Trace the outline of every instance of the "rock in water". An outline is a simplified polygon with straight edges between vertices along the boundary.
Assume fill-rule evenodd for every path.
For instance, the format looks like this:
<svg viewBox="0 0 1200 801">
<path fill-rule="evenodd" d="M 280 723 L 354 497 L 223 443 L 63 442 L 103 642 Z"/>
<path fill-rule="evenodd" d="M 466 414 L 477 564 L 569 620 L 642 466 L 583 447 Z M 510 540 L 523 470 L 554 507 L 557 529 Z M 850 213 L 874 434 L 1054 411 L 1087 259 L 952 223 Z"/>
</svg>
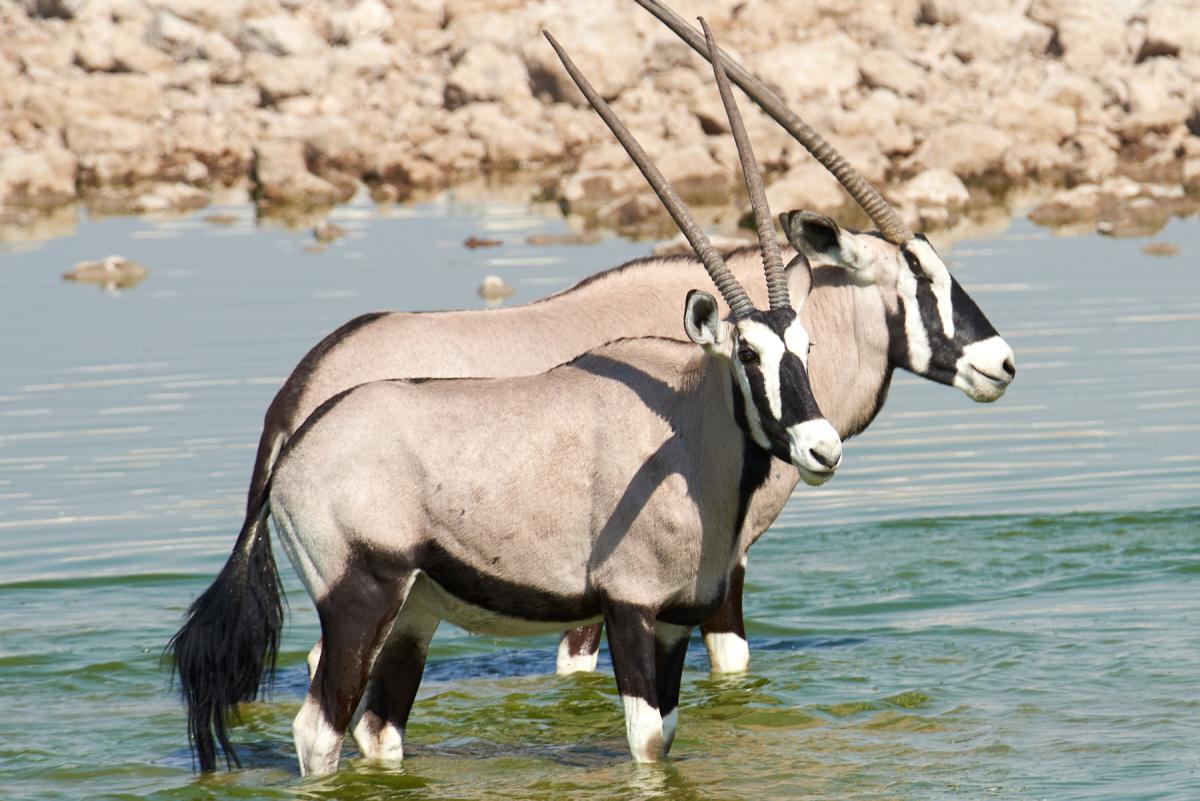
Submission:
<svg viewBox="0 0 1200 801">
<path fill-rule="evenodd" d="M 99 261 L 87 260 L 77 263 L 70 271 L 63 274 L 63 279 L 99 285 L 107 289 L 128 288 L 136 285 L 147 277 L 148 271 L 144 266 L 118 255 L 111 255 Z"/>
</svg>

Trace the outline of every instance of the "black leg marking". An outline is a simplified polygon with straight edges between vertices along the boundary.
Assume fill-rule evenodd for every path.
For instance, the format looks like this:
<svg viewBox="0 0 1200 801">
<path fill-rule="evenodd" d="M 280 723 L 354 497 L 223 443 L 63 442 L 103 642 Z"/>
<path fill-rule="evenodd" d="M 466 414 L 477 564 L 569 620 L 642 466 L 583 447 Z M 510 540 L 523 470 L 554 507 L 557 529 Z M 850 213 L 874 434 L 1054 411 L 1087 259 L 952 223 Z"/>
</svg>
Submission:
<svg viewBox="0 0 1200 801">
<path fill-rule="evenodd" d="M 661 624 L 657 625 L 656 648 L 656 686 L 661 714 L 663 719 L 663 740 L 660 754 L 665 757 L 669 753 L 675 735 L 682 674 L 692 628 Z"/>
<path fill-rule="evenodd" d="M 663 743 L 661 714 L 659 710 L 656 676 L 656 643 L 653 612 L 643 607 L 605 603 L 605 622 L 608 628 L 608 640 L 618 689 L 625 708 L 626 730 L 631 753 L 636 762 L 652 762 L 657 760 L 661 752 Z"/>
</svg>

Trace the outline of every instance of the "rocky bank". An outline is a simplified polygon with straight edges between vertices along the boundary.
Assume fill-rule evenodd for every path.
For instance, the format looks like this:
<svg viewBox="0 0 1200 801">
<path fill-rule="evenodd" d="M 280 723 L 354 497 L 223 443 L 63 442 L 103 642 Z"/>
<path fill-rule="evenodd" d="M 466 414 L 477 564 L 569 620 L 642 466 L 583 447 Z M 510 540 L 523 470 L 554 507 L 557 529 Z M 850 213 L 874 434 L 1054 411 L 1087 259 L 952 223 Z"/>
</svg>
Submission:
<svg viewBox="0 0 1200 801">
<path fill-rule="evenodd" d="M 540 32 L 549 28 L 621 114 L 686 200 L 732 219 L 745 212 L 733 145 L 708 65 L 631 0 L 10 0 L 0 4 L 0 201 L 9 216 L 43 213 L 80 199 L 99 212 L 155 212 L 202 207 L 220 187 L 246 183 L 265 213 L 325 207 L 345 200 L 364 185 L 379 202 L 401 200 L 487 173 L 530 182 L 530 192 L 602 226 L 657 225 L 664 219 L 641 179 L 566 76 Z M 724 47 L 778 90 L 801 116 L 825 135 L 921 229 L 943 227 L 1025 185 L 1062 189 L 1031 214 L 1038 223 L 1092 225 L 1110 233 L 1143 233 L 1196 206 L 1200 184 L 1200 3 L 1194 0 L 749 0 L 743 2 L 672 0 L 685 19 L 704 14 Z M 849 198 L 800 147 L 743 98 L 742 104 L 775 209 L 806 208 L 851 215 Z"/>
</svg>

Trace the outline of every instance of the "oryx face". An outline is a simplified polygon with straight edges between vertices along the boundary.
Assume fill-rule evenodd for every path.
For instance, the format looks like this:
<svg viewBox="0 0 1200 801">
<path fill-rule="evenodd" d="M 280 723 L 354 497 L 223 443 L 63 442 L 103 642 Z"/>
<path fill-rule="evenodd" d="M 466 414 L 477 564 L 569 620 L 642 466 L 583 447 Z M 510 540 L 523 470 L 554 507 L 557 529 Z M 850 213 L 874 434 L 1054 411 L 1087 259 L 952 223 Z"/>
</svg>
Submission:
<svg viewBox="0 0 1200 801">
<path fill-rule="evenodd" d="M 858 233 L 841 228 L 826 216 L 806 212 L 790 212 L 781 216 L 789 239 L 798 250 L 808 255 L 814 265 L 830 264 L 846 268 L 860 285 L 877 285 L 889 309 L 890 363 L 943 384 L 955 386 L 975 401 L 990 402 L 1002 396 L 1015 375 L 1014 352 L 954 278 L 925 236 L 918 235 L 900 245 L 889 242 L 876 233 Z"/>
<path fill-rule="evenodd" d="M 689 294 L 685 322 L 689 336 L 711 353 L 727 359 L 734 378 L 732 385 L 734 413 L 747 436 L 761 448 L 796 467 L 805 483 L 816 486 L 832 477 L 841 460 L 842 448 L 840 437 L 820 412 L 812 392 L 807 371 L 808 354 L 811 341 L 795 310 L 789 307 L 753 311 L 732 323 L 721 323 L 717 318 L 715 301 L 706 293 L 696 290 Z"/>
</svg>

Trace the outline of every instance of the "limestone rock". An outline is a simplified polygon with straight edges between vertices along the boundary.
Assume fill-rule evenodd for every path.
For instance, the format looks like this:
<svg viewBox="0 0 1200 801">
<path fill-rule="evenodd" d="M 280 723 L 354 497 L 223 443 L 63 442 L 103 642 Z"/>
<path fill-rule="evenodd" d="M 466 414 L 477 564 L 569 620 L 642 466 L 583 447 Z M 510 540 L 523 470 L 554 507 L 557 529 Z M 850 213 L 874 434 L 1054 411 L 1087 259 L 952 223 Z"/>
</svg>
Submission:
<svg viewBox="0 0 1200 801">
<path fill-rule="evenodd" d="M 561 155 L 562 151 L 561 145 L 553 137 L 547 136 L 527 125 L 499 103 L 480 103 L 464 108 L 456 117 L 463 117 L 463 128 L 476 140 L 482 143 L 486 150 L 486 160 L 492 166 L 510 169 L 531 163 L 549 161 Z"/>
<path fill-rule="evenodd" d="M 1192 0 L 1150 0 L 1137 12 L 1135 19 L 1145 24 L 1144 34 L 1136 57 L 1140 61 L 1157 56 L 1200 55 L 1200 10 Z"/>
<path fill-rule="evenodd" d="M 1098 70 L 1130 60 L 1124 22 L 1110 3 L 1105 0 L 1033 0 L 1028 11 L 1028 17 L 1055 30 L 1051 48 L 1061 53 L 1063 61 L 1072 68 L 1081 71 Z"/>
<path fill-rule="evenodd" d="M 923 97 L 928 80 L 926 72 L 893 50 L 872 50 L 863 56 L 859 67 L 864 83 L 871 88 L 886 88 L 899 95 L 917 98 Z"/>
<path fill-rule="evenodd" d="M 305 161 L 303 144 L 298 141 L 275 141 L 258 143 L 254 146 L 253 179 L 256 185 L 255 190 L 256 199 L 268 204 L 310 206 L 327 206 L 337 201 L 340 192 L 334 185 L 309 172 Z"/>
<path fill-rule="evenodd" d="M 587 214 L 614 200 L 631 194 L 642 186 L 642 176 L 631 166 L 616 169 L 608 168 L 582 169 L 565 177 L 560 183 L 557 193 L 559 202 L 573 213 Z"/>
<path fill-rule="evenodd" d="M 238 39 L 243 52 L 262 52 L 277 56 L 292 56 L 313 54 L 325 50 L 325 43 L 303 19 L 289 14 L 277 14 L 245 20 Z"/>
<path fill-rule="evenodd" d="M 70 152 L 60 148 L 29 152 L 14 148 L 0 149 L 0 205 L 14 205 L 47 208 L 69 202 L 76 196 L 77 158 Z"/>
<path fill-rule="evenodd" d="M 802 42 L 783 44 L 749 57 L 747 66 L 758 75 L 763 76 L 770 82 L 777 78 L 776 83 L 785 98 L 796 99 L 823 94 L 837 95 L 854 87 L 859 83 L 860 75 L 858 64 L 861 51 L 859 46 L 845 34 L 838 33 Z"/>
<path fill-rule="evenodd" d="M 1001 171 L 1005 153 L 1013 142 L 1009 136 L 993 127 L 977 123 L 955 123 L 932 132 L 918 148 L 911 160 L 917 168 L 940 168 L 949 170 L 965 180 L 982 179 Z"/>
<path fill-rule="evenodd" d="M 771 183 L 766 190 L 769 207 L 776 213 L 795 210 L 806 210 L 831 214 L 839 211 L 853 202 L 833 176 L 815 161 L 810 160 L 793 166 L 785 175 Z"/>
<path fill-rule="evenodd" d="M 390 30 L 393 24 L 392 13 L 381 0 L 360 0 L 350 8 L 333 12 L 329 15 L 328 28 L 330 41 L 340 44 L 349 44 L 357 41 L 374 39 L 382 36 Z"/>
<path fill-rule="evenodd" d="M 309 56 L 275 56 L 260 52 L 247 54 L 244 64 L 247 76 L 260 90 L 263 105 L 273 105 L 288 98 L 320 92 L 328 74 L 328 63 L 324 58 Z"/>
<path fill-rule="evenodd" d="M 1057 144 L 1071 136 L 1076 130 L 1077 121 L 1075 111 L 1067 106 L 1049 103 L 1033 94 L 1017 90 L 1007 95 L 994 103 L 991 121 L 995 126 L 1021 140 Z"/>
<path fill-rule="evenodd" d="M 499 100 L 516 92 L 528 96 L 529 76 L 524 63 L 514 54 L 504 51 L 490 43 L 485 42 L 468 50 L 457 63 L 447 79 L 444 98 L 446 108 L 454 109 L 471 102 Z"/>
<path fill-rule="evenodd" d="M 1193 114 L 1196 98 L 1193 80 L 1175 59 L 1155 58 L 1138 64 L 1129 72 L 1126 80 L 1129 114 L 1120 124 L 1121 131 L 1136 137 L 1150 130 L 1164 131 L 1181 124 Z"/>
<path fill-rule="evenodd" d="M 1013 11 L 989 13 L 969 13 L 954 30 L 953 51 L 964 62 L 1002 62 L 1025 55 L 1041 56 L 1045 52 L 1052 39 L 1053 31 L 1048 27 Z"/>
<path fill-rule="evenodd" d="M 93 26 L 76 44 L 75 62 L 85 70 L 95 72 L 114 72 L 147 73 L 170 68 L 174 62 L 170 57 L 147 44 L 131 31 L 122 26 L 109 24 Z"/>
<path fill-rule="evenodd" d="M 209 194 L 203 190 L 182 182 L 165 184 L 157 184 L 148 191 L 138 194 L 131 204 L 130 210 L 139 213 L 150 213 L 174 211 L 184 211 L 202 208 L 210 202 Z"/>
<path fill-rule="evenodd" d="M 99 261 L 89 260 L 79 262 L 69 271 L 63 274 L 63 279 L 99 285 L 109 290 L 132 287 L 146 278 L 149 270 L 139 264 L 119 255 L 111 255 Z"/>
</svg>

